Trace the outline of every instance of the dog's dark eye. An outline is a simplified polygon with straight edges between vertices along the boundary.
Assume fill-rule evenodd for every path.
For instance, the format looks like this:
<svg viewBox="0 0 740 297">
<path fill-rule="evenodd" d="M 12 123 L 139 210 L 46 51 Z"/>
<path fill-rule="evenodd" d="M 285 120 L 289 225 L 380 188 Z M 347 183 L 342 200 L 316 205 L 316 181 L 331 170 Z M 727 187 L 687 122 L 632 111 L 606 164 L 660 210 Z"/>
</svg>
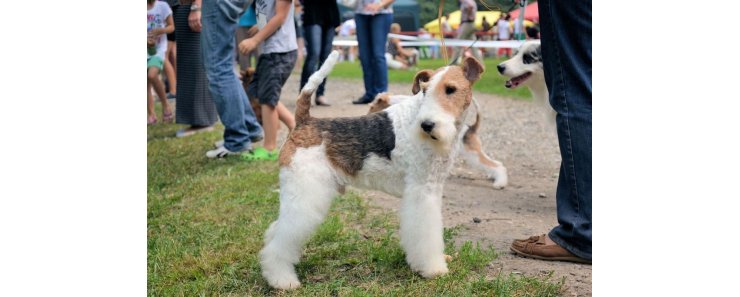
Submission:
<svg viewBox="0 0 740 297">
<path fill-rule="evenodd" d="M 538 61 L 538 59 L 531 54 L 526 54 L 524 55 L 523 56 L 523 63 L 525 64 L 529 64 L 534 63 Z"/>
<path fill-rule="evenodd" d="M 447 86 L 445 89 L 446 94 L 449 95 L 455 92 L 456 90 L 456 88 L 451 86 Z"/>
</svg>

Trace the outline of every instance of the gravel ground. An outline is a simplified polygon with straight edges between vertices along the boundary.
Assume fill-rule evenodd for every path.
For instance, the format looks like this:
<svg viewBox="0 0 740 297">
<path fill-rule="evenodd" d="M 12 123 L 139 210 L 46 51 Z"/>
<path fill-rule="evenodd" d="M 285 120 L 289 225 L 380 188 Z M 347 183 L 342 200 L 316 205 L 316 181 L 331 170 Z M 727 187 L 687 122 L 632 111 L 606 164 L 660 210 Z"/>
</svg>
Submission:
<svg viewBox="0 0 740 297">
<path fill-rule="evenodd" d="M 540 275 L 552 273 L 555 281 L 565 277 L 566 296 L 591 296 L 592 271 L 590 265 L 532 260 L 513 255 L 509 250 L 512 240 L 545 233 L 557 224 L 555 200 L 555 194 L 560 158 L 556 135 L 553 128 L 547 125 L 539 108 L 529 101 L 515 100 L 494 95 L 474 93 L 482 109 L 481 139 L 489 156 L 504 163 L 508 169 L 509 186 L 502 190 L 494 190 L 484 174 L 467 168 L 462 163 L 454 169 L 445 187 L 444 206 L 444 223 L 446 227 L 464 226 L 456 239 L 477 241 L 484 245 L 490 244 L 502 254 L 488 266 L 490 274 L 505 273 Z M 325 96 L 333 106 L 327 107 L 312 107 L 311 114 L 317 117 L 355 116 L 365 114 L 369 108 L 365 105 L 352 105 L 351 101 L 361 96 L 364 88 L 361 80 L 329 79 Z M 298 93 L 299 75 L 294 73 L 283 89 L 281 100 L 291 110 L 295 110 L 295 100 Z M 367 192 L 368 199 L 372 204 L 395 212 L 400 204 L 400 199 L 378 192 Z M 411 94 L 411 85 L 391 84 L 389 92 L 399 94 Z M 288 129 L 282 128 L 280 136 L 280 144 L 284 140 Z M 485 83 L 485 76 L 494 74 L 485 74 L 481 83 Z"/>
</svg>

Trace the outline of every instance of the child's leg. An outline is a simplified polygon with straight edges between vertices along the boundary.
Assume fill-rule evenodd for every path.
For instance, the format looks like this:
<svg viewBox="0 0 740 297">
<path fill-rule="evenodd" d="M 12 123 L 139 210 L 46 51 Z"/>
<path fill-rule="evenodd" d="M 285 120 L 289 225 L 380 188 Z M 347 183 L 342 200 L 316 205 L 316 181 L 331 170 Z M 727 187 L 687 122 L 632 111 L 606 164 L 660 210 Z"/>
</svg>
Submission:
<svg viewBox="0 0 740 297">
<path fill-rule="evenodd" d="M 275 150 L 277 146 L 277 131 L 279 127 L 279 120 L 277 108 L 266 104 L 261 104 L 262 117 L 263 123 L 263 127 L 265 135 L 263 145 L 266 150 L 271 151 Z"/>
<path fill-rule="evenodd" d="M 279 101 L 276 107 L 279 119 L 282 122 L 288 127 L 290 133 L 295 127 L 295 120 L 293 114 L 280 102 Z"/>
<path fill-rule="evenodd" d="M 174 58 L 170 58 L 174 55 L 173 53 L 173 49 L 171 45 L 175 43 L 168 40 L 168 47 L 165 56 L 164 67 L 164 71 L 169 83 L 170 94 L 176 94 L 176 84 L 177 86 L 176 77 L 176 70 L 174 64 Z"/>
<path fill-rule="evenodd" d="M 147 115 L 150 122 L 152 118 L 156 119 L 156 117 L 154 105 L 154 99 L 151 90 L 151 85 L 148 80 L 147 83 Z"/>
<path fill-rule="evenodd" d="M 148 72 L 148 81 L 154 88 L 154 90 L 159 98 L 162 105 L 163 110 L 163 114 L 171 114 L 172 112 L 171 108 L 166 97 L 165 88 L 164 90 L 164 85 L 159 77 L 159 68 L 155 67 L 149 67 Z"/>
</svg>

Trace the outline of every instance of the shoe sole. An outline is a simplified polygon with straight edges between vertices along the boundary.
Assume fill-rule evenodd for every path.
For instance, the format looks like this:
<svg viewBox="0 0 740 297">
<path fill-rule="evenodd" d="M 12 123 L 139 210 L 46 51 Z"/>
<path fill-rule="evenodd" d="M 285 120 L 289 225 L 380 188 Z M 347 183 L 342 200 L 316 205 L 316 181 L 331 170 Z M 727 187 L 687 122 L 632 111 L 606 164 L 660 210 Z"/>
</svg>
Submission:
<svg viewBox="0 0 740 297">
<path fill-rule="evenodd" d="M 175 133 L 177 138 L 181 138 L 191 136 L 198 133 L 203 132 L 209 132 L 213 130 L 214 129 L 213 126 L 209 126 L 211 127 L 194 130 L 188 131 L 180 133 L 179 131 Z"/>
<path fill-rule="evenodd" d="M 576 257 L 544 257 L 525 253 L 517 250 L 510 246 L 510 250 L 516 254 L 523 257 L 541 260 L 554 261 L 563 261 L 579 263 L 584 264 L 591 264 L 591 261 Z"/>
</svg>

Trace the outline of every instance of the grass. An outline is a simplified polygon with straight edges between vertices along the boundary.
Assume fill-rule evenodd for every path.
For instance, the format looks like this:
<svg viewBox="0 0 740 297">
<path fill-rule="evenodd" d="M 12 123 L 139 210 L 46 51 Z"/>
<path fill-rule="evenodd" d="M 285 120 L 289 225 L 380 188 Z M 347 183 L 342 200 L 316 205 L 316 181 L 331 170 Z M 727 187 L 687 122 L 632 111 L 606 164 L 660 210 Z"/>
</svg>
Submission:
<svg viewBox="0 0 740 297">
<path fill-rule="evenodd" d="M 531 99 L 531 95 L 529 91 L 526 87 L 522 87 L 511 90 L 504 86 L 506 79 L 497 72 L 496 66 L 505 59 L 486 58 L 484 61 L 486 71 L 483 75 L 482 79 L 475 84 L 474 90 L 484 93 L 520 99 Z M 390 83 L 402 83 L 410 86 L 416 73 L 420 70 L 425 69 L 436 69 L 446 65 L 442 59 L 436 59 L 432 60 L 420 60 L 415 69 L 405 70 L 398 70 L 388 69 L 388 78 Z M 362 70 L 359 61 L 352 63 L 348 62 L 338 63 L 333 70 L 329 77 L 362 80 Z"/>
<path fill-rule="evenodd" d="M 455 246 L 454 239 L 460 228 L 445 229 L 446 253 L 454 256 L 448 275 L 432 280 L 423 279 L 409 269 L 398 241 L 396 216 L 372 207 L 357 193 L 351 192 L 336 199 L 329 216 L 308 244 L 297 270 L 303 286 L 296 291 L 282 292 L 271 289 L 261 277 L 257 254 L 262 245 L 263 232 L 278 215 L 278 167 L 276 163 L 248 163 L 237 158 L 207 160 L 203 154 L 222 134 L 222 129 L 181 139 L 171 137 L 180 126 L 167 123 L 148 127 L 147 158 L 148 171 L 147 214 L 147 287 L 149 296 L 251 296 L 268 295 L 291 296 L 518 296 L 556 296 L 562 293 L 562 281 L 544 277 L 538 278 L 513 275 L 491 275 L 486 264 L 496 260 L 498 254 L 491 248 L 468 242 Z"/>
</svg>

